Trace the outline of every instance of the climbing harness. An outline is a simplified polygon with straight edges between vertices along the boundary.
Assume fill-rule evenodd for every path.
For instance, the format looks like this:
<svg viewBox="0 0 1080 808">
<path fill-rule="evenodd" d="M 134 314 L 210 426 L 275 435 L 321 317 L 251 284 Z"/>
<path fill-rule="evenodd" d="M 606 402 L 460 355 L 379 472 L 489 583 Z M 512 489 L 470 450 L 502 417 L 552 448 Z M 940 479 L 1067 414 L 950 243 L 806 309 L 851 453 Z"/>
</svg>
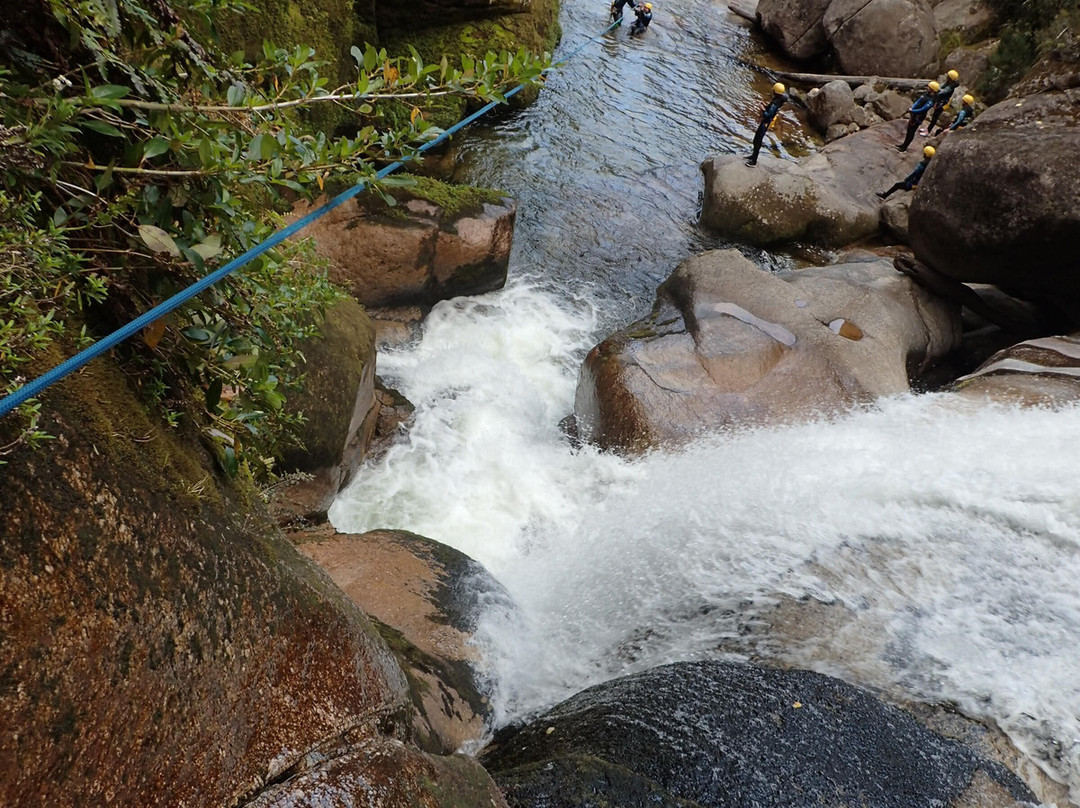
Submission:
<svg viewBox="0 0 1080 808">
<path fill-rule="evenodd" d="M 39 377 L 28 382 L 0 400 L 0 417 L 7 415 L 19 406 L 41 394 L 44 390 L 82 367 L 220 281 L 237 269 L 291 237 L 308 225 L 366 190 L 369 184 L 366 180 L 358 183 L 315 210 L 282 229 L 185 289 L 169 298 Z M 430 141 L 420 146 L 417 153 L 422 153 L 443 142 L 523 89 L 527 85 L 521 84 L 504 93 L 503 101 L 492 101 Z M 565 64 L 588 45 L 610 31 L 620 23 L 621 19 L 611 24 L 601 32 L 586 40 L 563 59 L 544 70 L 542 76 Z M 377 172 L 375 180 L 382 179 L 405 165 L 405 161 L 396 161 Z"/>
</svg>

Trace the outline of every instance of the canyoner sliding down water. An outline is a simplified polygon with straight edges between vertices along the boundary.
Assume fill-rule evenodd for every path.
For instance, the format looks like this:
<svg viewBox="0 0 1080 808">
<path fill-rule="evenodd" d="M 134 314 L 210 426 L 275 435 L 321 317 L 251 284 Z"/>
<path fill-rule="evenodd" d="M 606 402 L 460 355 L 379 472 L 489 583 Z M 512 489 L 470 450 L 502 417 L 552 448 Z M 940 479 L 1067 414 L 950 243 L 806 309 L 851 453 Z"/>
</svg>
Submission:
<svg viewBox="0 0 1080 808">
<path fill-rule="evenodd" d="M 677 9 L 647 51 L 610 47 L 549 83 L 537 106 L 460 144 L 456 179 L 505 187 L 520 200 L 510 276 L 504 291 L 435 306 L 418 341 L 382 356 L 379 370 L 418 406 L 408 436 L 341 495 L 330 512 L 337 529 L 354 532 L 389 526 L 427 535 L 475 557 L 508 589 L 516 608 L 500 602 L 484 613 L 476 635 L 500 725 L 526 721 L 584 688 L 681 660 L 734 659 L 820 671 L 894 699 L 933 705 L 914 712 L 945 733 L 951 709 L 1001 728 L 1021 751 L 1010 765 L 1049 802 L 1067 805 L 1080 788 L 1080 718 L 1076 715 L 1080 602 L 1070 581 L 1079 573 L 1080 505 L 1069 483 L 1073 452 L 1080 447 L 1078 409 L 1022 409 L 1008 402 L 972 408 L 969 396 L 994 375 L 973 377 L 959 393 L 906 394 L 909 372 L 932 374 L 961 335 L 951 303 L 895 281 L 889 262 L 856 252 L 844 271 L 909 296 L 936 325 L 903 325 L 917 341 L 895 348 L 906 361 L 870 359 L 884 322 L 909 315 L 883 300 L 862 311 L 834 293 L 840 274 L 790 273 L 798 259 L 742 246 L 779 280 L 743 285 L 730 257 L 716 298 L 691 299 L 683 327 L 679 308 L 703 281 L 669 282 L 651 319 L 647 314 L 656 289 L 682 259 L 736 239 L 771 245 L 787 231 L 752 228 L 779 213 L 720 195 L 753 181 L 767 194 L 791 180 L 843 197 L 823 199 L 824 215 L 879 219 L 878 186 L 822 173 L 830 167 L 795 127 L 776 144 L 781 156 L 746 169 L 737 155 L 749 147 L 768 79 L 742 66 L 752 35 L 714 4 L 693 1 Z M 568 441 L 559 424 L 570 411 L 607 414 L 589 401 L 621 368 L 611 400 L 637 395 L 642 406 L 676 402 L 635 427 L 683 440 L 625 457 Z M 719 382 L 740 361 L 753 368 L 782 368 L 767 404 L 746 398 L 747 406 L 782 423 L 709 429 L 691 417 L 677 421 L 677 402 L 731 401 L 758 376 L 732 377 L 743 387 L 722 389 Z M 893 150 L 905 122 L 880 121 L 824 152 L 891 182 L 911 169 Z M 559 753 L 543 741 L 574 729 L 597 704 L 586 699 L 541 718 L 532 760 L 567 773 Z M 929 805 L 952 796 L 897 796 L 899 773 L 882 770 L 872 805 Z M 525 804 L 553 791 L 522 781 L 504 755 L 500 783 Z M 568 38 L 588 30 L 588 4 L 567 3 L 563 18 Z M 707 352 L 708 340 L 747 340 L 745 360 Z M 793 336 L 796 361 L 778 365 L 773 326 Z M 706 164 L 705 228 L 698 227 L 699 160 L 720 153 Z M 995 786 L 1023 804 L 1033 796 L 1003 776 Z M 794 403 L 809 390 L 829 415 L 816 417 Z M 788 238 L 834 232 L 820 224 Z M 872 388 L 885 398 L 853 408 Z M 858 97 L 886 108 L 877 90 Z M 496 738 L 492 763 L 512 739 Z M 828 364 L 802 349 L 830 351 Z"/>
</svg>

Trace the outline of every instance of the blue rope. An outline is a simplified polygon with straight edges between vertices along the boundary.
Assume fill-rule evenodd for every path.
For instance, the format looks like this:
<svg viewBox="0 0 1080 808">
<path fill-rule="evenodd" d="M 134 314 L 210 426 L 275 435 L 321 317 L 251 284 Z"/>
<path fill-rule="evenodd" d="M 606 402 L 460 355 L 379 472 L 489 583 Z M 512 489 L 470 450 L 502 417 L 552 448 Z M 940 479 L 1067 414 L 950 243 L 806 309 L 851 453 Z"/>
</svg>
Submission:
<svg viewBox="0 0 1080 808">
<path fill-rule="evenodd" d="M 195 283 L 144 313 L 125 325 L 39 377 L 31 381 L 0 400 L 0 418 L 30 399 L 39 395 L 47 388 L 83 366 L 220 281 L 237 269 L 276 246 L 311 223 L 367 189 L 369 182 L 364 180 L 351 187 L 320 207 L 277 232 Z M 504 102 L 526 86 L 522 83 L 506 93 L 503 101 L 492 101 L 445 131 L 436 138 L 419 147 L 418 154 L 429 150 Z M 587 40 L 555 66 L 565 64 L 587 45 L 615 27 L 619 21 L 615 21 L 601 33 Z M 396 161 L 377 172 L 375 180 L 382 179 L 405 165 L 405 161 Z M 545 68 L 543 75 L 553 69 Z"/>
</svg>

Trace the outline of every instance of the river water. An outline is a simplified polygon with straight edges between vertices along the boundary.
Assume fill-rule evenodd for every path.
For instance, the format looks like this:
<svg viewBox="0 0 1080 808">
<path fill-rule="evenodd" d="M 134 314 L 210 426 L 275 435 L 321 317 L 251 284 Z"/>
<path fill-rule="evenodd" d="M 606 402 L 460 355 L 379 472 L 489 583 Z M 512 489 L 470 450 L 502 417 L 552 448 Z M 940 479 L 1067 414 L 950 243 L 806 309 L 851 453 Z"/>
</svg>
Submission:
<svg viewBox="0 0 1080 808">
<path fill-rule="evenodd" d="M 758 106 L 770 83 L 742 62 L 759 47 L 720 1 L 682 0 L 678 5 L 655 2 L 655 22 L 644 37 L 631 41 L 623 28 L 592 43 L 553 76 L 535 106 L 470 133 L 457 144 L 457 179 L 507 190 L 520 202 L 509 280 L 500 292 L 438 304 L 417 343 L 379 357 L 379 373 L 418 407 L 410 434 L 379 463 L 364 470 L 331 509 L 331 520 L 342 531 L 404 528 L 452 545 L 478 560 L 507 588 L 517 608 L 492 603 L 476 634 L 500 722 L 529 715 L 599 681 L 667 662 L 733 654 L 810 668 L 897 696 L 954 702 L 969 714 L 993 720 L 1080 801 L 1080 488 L 1075 473 L 1080 451 L 1080 412 L 957 407 L 940 395 L 900 396 L 825 422 L 706 435 L 691 448 L 626 459 L 569 444 L 558 424 L 572 409 L 578 370 L 585 352 L 608 332 L 648 312 L 657 285 L 689 254 L 723 245 L 697 228 L 701 160 L 710 153 L 747 151 Z M 563 55 L 606 26 L 606 3 L 564 0 Z M 791 160 L 813 147 L 789 112 L 766 145 Z M 742 248 L 767 270 L 792 264 L 791 258 Z"/>
</svg>

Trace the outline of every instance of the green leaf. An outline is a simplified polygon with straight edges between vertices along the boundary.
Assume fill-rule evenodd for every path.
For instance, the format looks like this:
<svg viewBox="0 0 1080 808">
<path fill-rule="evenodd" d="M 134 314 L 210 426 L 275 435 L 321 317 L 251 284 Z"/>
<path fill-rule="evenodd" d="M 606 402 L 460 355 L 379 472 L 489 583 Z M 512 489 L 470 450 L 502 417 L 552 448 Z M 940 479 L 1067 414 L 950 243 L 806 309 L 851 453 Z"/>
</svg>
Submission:
<svg viewBox="0 0 1080 808">
<path fill-rule="evenodd" d="M 364 55 L 362 51 L 357 46 L 353 45 L 350 49 L 350 52 L 357 64 L 358 68 L 363 67 L 365 62 Z"/>
<path fill-rule="evenodd" d="M 227 104 L 230 106 L 241 106 L 244 100 L 245 92 L 243 85 L 239 84 L 231 84 L 227 91 Z"/>
<path fill-rule="evenodd" d="M 108 136 L 120 138 L 124 137 L 123 133 L 113 125 L 100 121 L 90 120 L 81 122 L 79 125 L 82 129 L 87 129 Z"/>
<path fill-rule="evenodd" d="M 208 330 L 192 326 L 182 330 L 182 334 L 195 342 L 204 343 L 209 342 L 212 336 Z"/>
<path fill-rule="evenodd" d="M 127 95 L 131 91 L 127 87 L 116 85 L 101 85 L 91 88 L 90 94 L 92 98 L 100 100 L 112 100 L 121 98 Z"/>
<path fill-rule="evenodd" d="M 205 260 L 212 258 L 220 253 L 222 249 L 220 235 L 215 234 L 210 236 L 200 243 L 192 246 L 190 249 L 199 255 Z"/>
<path fill-rule="evenodd" d="M 155 137 L 144 145 L 143 154 L 143 161 L 163 154 L 169 150 L 170 146 L 170 141 L 162 137 Z"/>
<path fill-rule="evenodd" d="M 167 253 L 175 257 L 179 257 L 181 253 L 173 238 L 167 232 L 156 226 L 147 224 L 138 225 L 139 236 L 142 240 L 152 251 L 160 253 Z"/>
<path fill-rule="evenodd" d="M 378 56 L 374 48 L 369 44 L 364 55 L 364 68 L 369 72 L 373 70 L 377 64 Z"/>
</svg>

